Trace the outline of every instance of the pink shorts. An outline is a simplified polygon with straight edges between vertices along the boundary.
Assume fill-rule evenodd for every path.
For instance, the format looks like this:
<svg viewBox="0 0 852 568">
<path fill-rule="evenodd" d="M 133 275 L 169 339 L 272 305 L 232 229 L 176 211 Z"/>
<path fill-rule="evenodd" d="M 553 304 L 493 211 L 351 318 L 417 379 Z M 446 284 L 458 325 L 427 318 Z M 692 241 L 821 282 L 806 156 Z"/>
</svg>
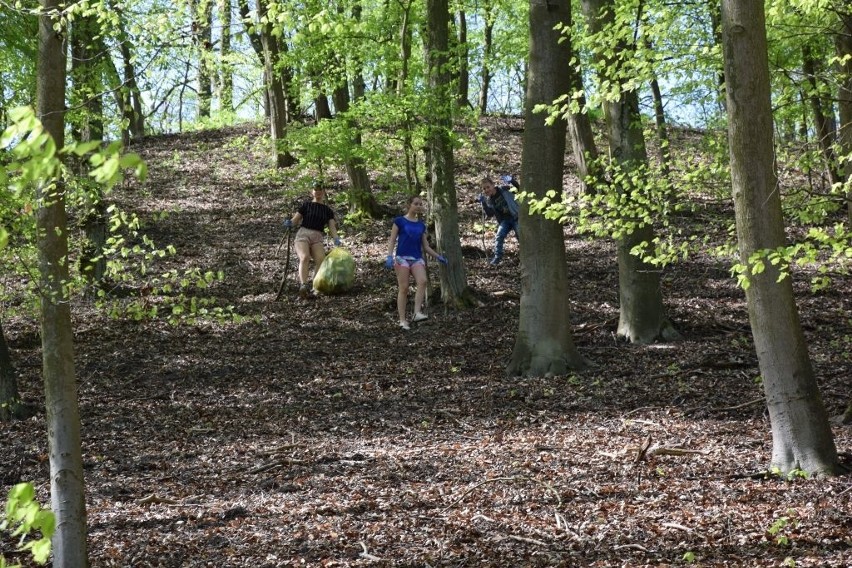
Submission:
<svg viewBox="0 0 852 568">
<path fill-rule="evenodd" d="M 296 232 L 295 242 L 307 242 L 310 248 L 317 244 L 321 244 L 323 242 L 324 236 L 323 232 L 322 232 L 302 227 Z"/>
<path fill-rule="evenodd" d="M 408 256 L 402 257 L 396 255 L 395 260 L 396 267 L 397 266 L 405 268 L 409 268 L 413 266 L 421 265 L 425 266 L 425 262 L 423 258 L 416 258 Z"/>
</svg>

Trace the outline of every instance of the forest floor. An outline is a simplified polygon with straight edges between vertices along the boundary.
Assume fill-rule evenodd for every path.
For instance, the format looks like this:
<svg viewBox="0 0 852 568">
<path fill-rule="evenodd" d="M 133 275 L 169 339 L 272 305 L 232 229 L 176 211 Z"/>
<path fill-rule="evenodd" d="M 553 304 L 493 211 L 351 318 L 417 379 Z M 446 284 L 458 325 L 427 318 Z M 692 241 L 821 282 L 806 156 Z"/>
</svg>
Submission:
<svg viewBox="0 0 852 568">
<path fill-rule="evenodd" d="M 696 256 L 666 270 L 663 281 L 667 309 L 684 340 L 638 347 L 617 340 L 617 271 L 613 244 L 580 236 L 566 228 L 573 335 L 579 350 L 595 364 L 588 372 L 546 378 L 517 378 L 504 375 L 517 328 L 520 290 L 517 242 L 509 237 L 507 259 L 497 267 L 487 265 L 493 234 L 477 233 L 476 182 L 483 173 L 519 172 L 522 121 L 492 118 L 485 141 L 491 151 L 458 153 L 457 178 L 466 275 L 482 306 L 451 312 L 432 300 L 428 319 L 405 333 L 396 326 L 394 276 L 383 268 L 390 218 L 346 229 L 344 243 L 357 260 L 357 284 L 349 294 L 298 300 L 291 275 L 283 300 L 273 301 L 284 270 L 281 223 L 299 201 L 286 194 L 287 181 L 264 176 L 269 167 L 259 125 L 149 139 L 134 146 L 151 168 L 147 182 L 126 182 L 113 197 L 123 207 L 140 215 L 151 238 L 178 251 L 165 265 L 224 271 L 225 279 L 205 292 L 248 318 L 242 322 L 171 325 L 165 322 L 113 320 L 83 303 L 74 304 L 74 322 L 92 566 L 230 567 L 323 566 L 852 566 L 852 480 L 848 475 L 826 480 L 766 478 L 773 443 L 742 293 L 721 261 Z M 803 324 L 826 405 L 832 416 L 841 414 L 850 394 L 852 371 L 852 283 L 848 278 L 812 294 L 804 277 L 796 286 Z M 17 481 L 33 480 L 46 501 L 49 477 L 44 412 L 25 421 L 0 424 L 0 482 L 4 494 Z M 18 315 L 3 320 L 25 401 L 42 401 L 39 333 L 33 319 Z M 834 424 L 834 435 L 845 464 L 852 462 L 852 427 Z M 26 562 L 7 537 L 0 545 L 6 558 Z M 387 196 L 385 204 L 401 212 L 402 196 Z"/>
</svg>

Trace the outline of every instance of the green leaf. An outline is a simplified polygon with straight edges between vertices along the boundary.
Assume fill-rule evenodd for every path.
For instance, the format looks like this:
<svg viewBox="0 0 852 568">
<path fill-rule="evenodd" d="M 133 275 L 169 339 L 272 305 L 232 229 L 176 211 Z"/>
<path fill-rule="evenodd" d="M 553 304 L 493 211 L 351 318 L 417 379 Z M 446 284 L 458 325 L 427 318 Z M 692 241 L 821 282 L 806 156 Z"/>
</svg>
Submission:
<svg viewBox="0 0 852 568">
<path fill-rule="evenodd" d="M 74 154 L 78 156 L 82 156 L 94 150 L 100 146 L 101 142 L 99 141 L 92 141 L 88 142 L 84 142 L 75 144 L 70 147 L 70 151 Z"/>
<path fill-rule="evenodd" d="M 33 542 L 31 548 L 31 553 L 35 561 L 40 564 L 45 564 L 50 556 L 51 548 L 51 542 L 48 538 L 44 538 Z"/>
<path fill-rule="evenodd" d="M 142 160 L 138 154 L 134 153 L 129 153 L 122 155 L 119 161 L 120 168 L 134 168 L 138 167 Z"/>
<path fill-rule="evenodd" d="M 24 502 L 32 502 L 35 498 L 35 490 L 33 484 L 24 482 L 16 485 L 10 490 L 9 497 L 9 501 Z"/>
</svg>

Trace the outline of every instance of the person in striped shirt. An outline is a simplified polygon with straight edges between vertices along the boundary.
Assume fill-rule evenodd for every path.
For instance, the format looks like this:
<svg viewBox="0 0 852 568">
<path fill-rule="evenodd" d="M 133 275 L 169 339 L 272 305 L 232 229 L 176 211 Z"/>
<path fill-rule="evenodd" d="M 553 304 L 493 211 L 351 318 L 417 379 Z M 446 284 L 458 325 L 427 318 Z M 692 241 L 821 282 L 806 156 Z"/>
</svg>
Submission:
<svg viewBox="0 0 852 568">
<path fill-rule="evenodd" d="M 299 296 L 304 299 L 309 298 L 312 279 L 309 278 L 311 259 L 317 270 L 325 258 L 324 239 L 324 232 L 326 227 L 336 246 L 340 246 L 340 240 L 337 233 L 337 220 L 334 211 L 326 204 L 327 194 L 325 188 L 318 184 L 313 189 L 311 201 L 303 203 L 291 219 L 286 220 L 284 224 L 289 231 L 293 226 L 300 225 L 295 237 L 294 247 L 299 259 L 299 265 L 298 274 L 300 283 Z"/>
</svg>

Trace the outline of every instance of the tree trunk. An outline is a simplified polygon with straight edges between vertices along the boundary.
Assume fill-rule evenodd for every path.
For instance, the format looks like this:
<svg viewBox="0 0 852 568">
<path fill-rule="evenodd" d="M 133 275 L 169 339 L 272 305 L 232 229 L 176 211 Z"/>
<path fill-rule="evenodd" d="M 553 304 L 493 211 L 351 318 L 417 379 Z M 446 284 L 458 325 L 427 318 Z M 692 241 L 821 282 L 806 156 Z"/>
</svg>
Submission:
<svg viewBox="0 0 852 568">
<path fill-rule="evenodd" d="M 137 84 L 135 70 L 132 60 L 132 56 L 130 46 L 126 42 L 122 42 L 121 47 L 121 51 L 123 63 L 123 67 L 125 102 L 123 108 L 125 117 L 128 121 L 131 136 L 135 140 L 140 140 L 144 137 L 145 129 L 145 116 L 142 109 L 141 95 Z"/>
<path fill-rule="evenodd" d="M 847 406 L 845 411 L 841 418 L 841 424 L 852 424 L 852 401 L 850 401 Z"/>
<path fill-rule="evenodd" d="M 292 71 L 286 67 L 280 70 L 280 74 L 276 72 L 278 60 L 282 51 L 286 52 L 286 43 L 273 36 L 269 25 L 251 26 L 251 12 L 247 0 L 238 0 L 240 12 L 251 45 L 264 68 L 265 100 L 269 113 L 271 135 L 273 140 L 275 161 L 278 168 L 287 168 L 296 163 L 295 157 L 285 148 L 286 138 L 286 129 L 291 119 L 291 114 L 294 110 L 288 91 Z M 258 6 L 258 18 L 264 18 L 267 8 L 266 2 L 259 1 Z M 255 32 L 259 29 L 260 33 Z"/>
<path fill-rule="evenodd" d="M 656 76 L 650 83 L 654 104 L 656 131 L 659 148 L 660 165 L 662 174 L 668 179 L 671 167 L 671 156 L 669 144 L 669 139 L 661 90 Z"/>
<path fill-rule="evenodd" d="M 680 337 L 665 313 L 661 288 L 660 270 L 630 253 L 635 247 L 644 243 L 652 243 L 654 238 L 654 228 L 638 219 L 631 219 L 636 227 L 633 231 L 619 238 L 617 244 L 618 251 L 620 315 L 617 334 L 631 342 L 645 344 L 660 339 L 669 340 Z M 615 189 L 626 197 L 638 189 L 630 184 L 630 172 L 648 168 L 648 163 L 637 90 L 622 90 L 619 100 L 609 100 L 603 103 L 607 123 L 610 157 L 622 180 Z M 610 0 L 582 0 L 583 10 L 590 29 L 597 33 L 614 23 L 614 3 Z M 616 64 L 609 60 L 606 67 L 611 68 Z"/>
<path fill-rule="evenodd" d="M 198 81 L 199 85 L 198 98 L 198 117 L 203 118 L 209 118 L 211 110 L 212 88 L 212 67 L 211 63 L 212 49 L 212 28 L 211 24 L 213 0 L 193 0 L 191 3 L 193 15 L 193 40 L 198 53 Z"/>
<path fill-rule="evenodd" d="M 491 77 L 490 66 L 490 60 L 493 50 L 493 26 L 492 7 L 490 2 L 486 2 L 484 8 L 483 49 L 481 73 L 480 80 L 481 84 L 478 103 L 479 111 L 481 115 L 486 115 L 490 86 Z"/>
<path fill-rule="evenodd" d="M 275 63 L 278 59 L 279 47 L 277 38 L 267 31 L 260 33 L 264 52 L 265 76 L 268 80 L 267 89 L 270 111 L 270 126 L 277 168 L 286 168 L 292 166 L 296 160 L 284 146 L 286 142 L 287 110 L 286 94 L 281 81 L 275 70 Z"/>
<path fill-rule="evenodd" d="M 401 59 L 399 72 L 394 82 L 396 83 L 396 92 L 398 96 L 404 95 L 409 72 L 409 68 L 412 52 L 412 34 L 411 17 L 412 1 L 400 3 L 403 11 L 399 37 L 400 47 L 400 55 Z"/>
<path fill-rule="evenodd" d="M 263 54 L 262 61 L 264 63 L 265 75 L 268 81 L 267 88 L 268 99 L 270 108 L 270 126 L 276 163 L 277 168 L 287 168 L 295 164 L 296 160 L 286 147 L 286 129 L 289 122 L 289 107 L 284 77 L 280 75 L 277 64 L 280 58 L 283 41 L 271 33 L 271 26 L 267 24 L 261 27 L 260 40 Z M 261 15 L 265 14 L 266 6 L 265 2 L 261 4 L 263 11 Z"/>
<path fill-rule="evenodd" d="M 591 123 L 587 112 L 582 112 L 587 104 L 584 94 L 578 100 L 580 112 L 572 112 L 568 114 L 567 128 L 572 147 L 572 151 L 577 168 L 582 193 L 590 193 L 590 186 L 585 181 L 590 177 L 594 178 L 598 176 L 598 155 Z M 569 87 L 568 92 L 573 93 L 584 93 L 584 88 L 580 72 L 574 65 L 569 65 L 567 70 Z M 562 39 L 568 51 L 568 61 L 572 60 L 574 52 L 570 37 L 566 36 Z M 573 25 L 570 20 L 568 26 Z M 571 16 L 569 12 L 569 21 Z"/>
<path fill-rule="evenodd" d="M 104 57 L 106 51 L 97 51 L 98 42 L 94 39 L 100 36 L 101 31 L 98 23 L 93 16 L 82 16 L 75 21 L 71 30 L 71 42 L 72 60 L 71 69 L 75 99 L 81 104 L 84 112 L 80 120 L 74 126 L 73 131 L 75 138 L 82 142 L 101 141 L 104 137 L 103 100 L 102 102 Z M 94 296 L 106 273 L 106 260 L 103 254 L 108 232 L 106 207 L 103 201 L 103 192 L 100 186 L 89 187 L 84 200 L 81 223 L 85 237 L 82 245 L 79 263 L 81 274 L 87 283 L 86 293 L 90 298 Z M 88 164 L 84 162 L 76 164 L 81 177 L 87 178 Z"/>
<path fill-rule="evenodd" d="M 84 567 L 88 565 L 86 536 L 86 515 L 79 412 L 74 367 L 73 338 L 69 300 L 66 287 L 68 282 L 68 243 L 64 188 L 60 180 L 45 179 L 37 186 L 37 247 L 39 253 L 42 351 L 51 488 L 51 506 L 56 518 L 56 531 L 53 537 L 53 565 L 57 567 Z M 53 29 L 61 6 L 57 0 L 42 0 L 39 33 L 39 60 L 37 80 L 37 113 L 47 133 L 53 138 L 57 151 L 62 148 L 64 133 L 66 62 L 63 35 Z"/>
<path fill-rule="evenodd" d="M 829 103 L 829 107 L 826 111 L 823 99 L 820 94 L 817 79 L 817 65 L 809 45 L 805 42 L 802 46 L 803 73 L 808 83 L 808 98 L 814 118 L 818 143 L 823 156 L 830 184 L 842 183 L 842 177 L 834 150 L 836 131 L 834 120 L 833 104 Z"/>
<path fill-rule="evenodd" d="M 711 30 L 715 45 L 721 47 L 722 41 L 722 27 L 721 4 L 720 0 L 708 0 L 708 10 L 710 18 L 712 30 Z M 717 74 L 717 84 L 719 88 L 716 97 L 721 111 L 725 112 L 726 108 L 725 87 L 725 78 L 724 65 L 720 65 Z"/>
<path fill-rule="evenodd" d="M 469 54 L 468 35 L 466 13 L 464 10 L 458 10 L 458 17 L 457 32 L 458 41 L 457 104 L 460 108 L 469 106 Z"/>
<path fill-rule="evenodd" d="M 354 151 L 361 146 L 361 137 L 360 130 L 346 115 L 350 106 L 348 83 L 344 78 L 333 93 L 333 101 L 338 114 L 335 120 L 344 120 L 347 124 L 347 129 L 353 133 L 350 143 L 353 151 L 344 159 L 345 166 L 350 183 L 350 189 L 348 193 L 350 205 L 353 211 L 359 212 L 373 218 L 380 218 L 381 212 L 378 203 L 372 193 L 369 176 L 363 160 Z"/>
<path fill-rule="evenodd" d="M 774 140 L 763 0 L 723 0 L 723 48 L 725 69 L 731 168 L 737 232 L 741 262 L 747 263 L 756 251 L 773 250 L 785 244 L 783 220 L 774 160 Z M 768 406 L 773 440 L 772 465 L 786 474 L 795 470 L 803 470 L 815 475 L 836 473 L 838 469 L 838 458 L 827 414 L 816 383 L 799 320 L 790 276 L 778 282 L 779 268 L 766 261 L 763 273 L 750 275 L 746 294 L 750 322 Z"/>
<path fill-rule="evenodd" d="M 327 95 L 323 92 L 321 92 L 314 98 L 315 112 L 315 118 L 317 122 L 324 119 L 330 119 L 333 117 Z"/>
<path fill-rule="evenodd" d="M 136 74 L 132 56 L 133 48 L 130 38 L 126 32 L 121 7 L 112 4 L 111 8 L 119 14 L 118 23 L 117 38 L 120 48 L 123 78 L 121 89 L 122 102 L 120 106 L 123 118 L 127 124 L 123 128 L 128 129 L 123 134 L 125 145 L 129 143 L 131 135 L 134 140 L 140 140 L 144 137 L 145 127 L 145 118 L 142 108 L 141 96 L 136 79 Z"/>
<path fill-rule="evenodd" d="M 840 69 L 840 82 L 838 92 L 838 102 L 839 118 L 838 139 L 842 155 L 846 158 L 843 171 L 843 175 L 846 186 L 846 194 L 848 225 L 852 228 L 852 13 L 848 9 L 848 4 L 846 10 L 838 12 L 840 24 L 838 33 L 834 36 L 836 54 L 841 62 Z"/>
<path fill-rule="evenodd" d="M 231 51 L 231 27 L 232 23 L 231 4 L 231 0 L 219 0 L 219 7 L 221 26 L 220 63 L 220 78 L 219 82 L 220 86 L 220 102 L 221 110 L 229 113 L 234 111 L 233 104 L 233 80 L 232 65 L 230 61 Z"/>
<path fill-rule="evenodd" d="M 440 275 L 442 300 L 450 306 L 459 307 L 470 305 L 472 301 L 471 292 L 467 285 L 459 232 L 456 188 L 454 184 L 454 156 L 451 138 L 452 110 L 455 102 L 448 68 L 449 10 L 447 0 L 427 0 L 426 4 L 428 29 L 426 43 L 428 85 L 432 100 L 428 139 L 429 152 L 431 159 L 430 169 L 429 200 L 435 223 L 437 250 L 448 258 L 449 264 L 441 268 Z"/>
<path fill-rule="evenodd" d="M 32 409 L 21 402 L 18 389 L 16 372 L 12 363 L 11 354 L 3 332 L 2 323 L 0 321 L 0 422 L 29 417 L 32 413 Z"/>
<path fill-rule="evenodd" d="M 357 123 L 351 120 L 347 114 L 350 109 L 349 82 L 343 71 L 332 96 L 337 113 L 335 120 L 345 121 L 347 131 L 351 132 L 350 144 L 352 149 L 344 159 L 345 166 L 350 183 L 348 194 L 351 210 L 373 218 L 381 217 L 381 208 L 372 193 L 370 179 L 364 161 L 357 153 L 362 144 L 361 130 Z M 358 69 L 353 80 L 354 100 L 364 96 L 365 89 L 360 60 L 355 60 L 352 66 Z M 359 1 L 352 6 L 352 18 L 356 21 L 361 21 L 361 6 Z M 341 64 L 340 69 L 346 69 L 347 65 Z M 344 8 L 340 7 L 339 12 Z"/>
<path fill-rule="evenodd" d="M 523 234 L 523 244 L 520 249 L 522 290 L 518 334 L 507 370 L 507 374 L 539 376 L 565 374 L 571 369 L 582 369 L 586 364 L 574 345 L 571 329 L 568 297 L 569 287 L 563 229 L 559 221 L 546 219 L 542 214 L 530 214 L 526 204 L 521 207 L 520 224 Z M 561 194 L 567 122 L 561 119 L 547 126 L 545 114 L 532 112 L 535 105 L 548 105 L 568 91 L 570 80 L 567 63 L 571 51 L 568 42 L 558 42 L 562 34 L 554 28 L 570 23 L 570 0 L 530 0 L 529 23 L 530 37 L 529 60 L 530 64 L 525 101 L 525 121 L 520 185 L 540 199 L 551 189 Z"/>
</svg>

